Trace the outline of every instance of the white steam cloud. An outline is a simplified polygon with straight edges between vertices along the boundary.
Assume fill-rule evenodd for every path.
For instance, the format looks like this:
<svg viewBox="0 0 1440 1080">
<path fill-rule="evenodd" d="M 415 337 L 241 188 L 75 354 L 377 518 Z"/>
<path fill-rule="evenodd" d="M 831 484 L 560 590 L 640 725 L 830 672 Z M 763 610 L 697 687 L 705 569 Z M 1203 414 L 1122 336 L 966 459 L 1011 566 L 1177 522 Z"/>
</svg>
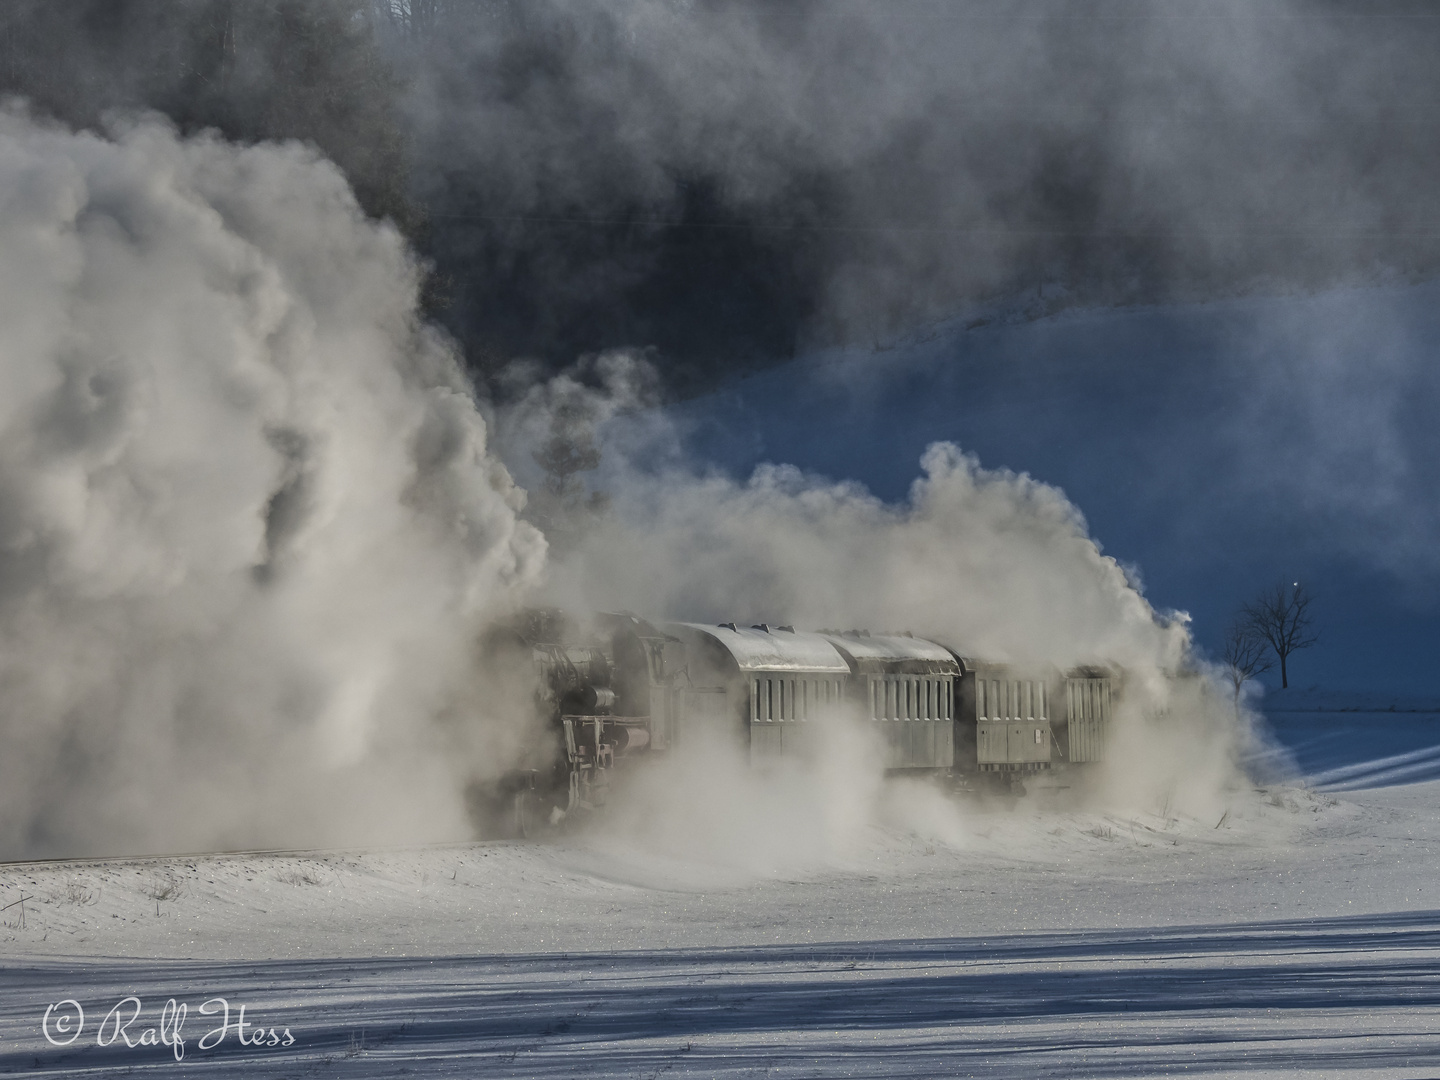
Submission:
<svg viewBox="0 0 1440 1080">
<path fill-rule="evenodd" d="M 453 355 L 415 318 L 418 272 L 397 233 L 364 220 L 340 171 L 301 145 L 235 147 L 209 137 L 183 141 L 159 120 L 130 121 L 105 138 L 38 126 L 15 109 L 0 115 L 0 746 L 0 855 L 167 850 L 464 835 L 464 815 L 444 751 L 484 706 L 471 682 L 469 649 L 480 622 L 540 572 L 546 544 L 518 515 L 525 498 L 486 447 L 487 431 Z"/>
<path fill-rule="evenodd" d="M 0 857 L 428 840 L 466 835 L 465 783 L 515 766 L 535 744 L 525 716 L 476 670 L 475 639 L 489 619 L 536 594 L 546 561 L 546 539 L 522 518 L 526 498 L 488 443 L 489 433 L 451 350 L 416 317 L 418 272 L 397 233 L 363 218 L 340 172 L 300 145 L 235 147 L 209 137 L 181 140 L 159 120 L 128 121 L 105 138 L 44 127 L 13 111 L 0 115 L 0 778 Z M 545 440 L 604 443 L 603 502 L 557 482 L 545 512 L 566 541 L 543 589 L 577 609 L 631 608 L 648 616 L 914 631 L 983 657 L 1026 665 L 1120 664 L 1128 677 L 1104 798 L 1207 810 L 1234 775 L 1235 730 L 1226 700 L 1174 675 L 1190 662 L 1184 617 L 1157 616 L 1122 567 L 1101 552 L 1063 492 L 1020 474 L 989 470 L 950 444 L 932 446 L 907 501 L 890 506 L 859 488 L 771 465 L 743 482 L 686 468 L 657 413 L 643 414 L 653 381 L 642 358 L 611 353 L 519 397 L 497 425 L 507 460 L 532 473 Z M 796 837 L 842 834 L 875 815 L 936 818 L 939 803 L 924 791 L 885 789 L 873 754 L 844 752 L 807 781 L 839 818 L 797 823 Z M 929 821 L 929 835 L 956 836 L 955 821 Z M 642 801 L 676 790 L 637 785 Z M 725 785 L 743 802 L 752 780 Z"/>
<path fill-rule="evenodd" d="M 1246 746 L 1248 721 L 1196 666 L 1186 615 L 1156 612 L 1138 589 L 1133 572 L 1105 554 L 1088 534 L 1084 517 L 1059 489 L 1008 469 L 989 469 L 951 443 L 931 445 L 907 499 L 897 505 L 881 501 L 859 485 L 807 475 L 789 465 L 765 465 L 744 481 L 687 468 L 661 415 L 624 415 L 646 399 L 625 376 L 644 367 L 634 357 L 612 356 L 585 365 L 602 373 L 588 413 L 599 428 L 619 432 L 594 483 L 610 497 L 609 512 L 587 514 L 576 545 L 558 553 L 546 585 L 554 602 L 585 609 L 631 608 L 656 618 L 913 632 L 980 659 L 1006 662 L 1034 672 L 1098 663 L 1124 673 L 1124 692 L 1105 767 L 1075 794 L 1080 804 L 1214 816 L 1242 776 L 1236 762 Z M 670 831 L 682 839 L 714 831 L 716 818 L 734 823 L 739 832 L 720 846 L 751 851 L 819 851 L 812 841 L 777 842 L 774 821 L 790 821 L 794 838 L 837 834 L 832 813 L 873 822 L 892 818 L 940 837 L 956 835 L 956 818 L 937 821 L 931 794 L 880 783 L 877 753 L 841 752 L 864 742 L 862 734 L 837 730 L 832 752 L 819 763 L 828 780 L 812 777 L 802 812 L 768 813 L 747 783 L 704 784 L 695 762 L 676 766 L 683 803 L 705 820 L 697 823 L 672 806 Z M 537 419 L 560 398 L 572 404 L 580 390 L 573 377 L 563 376 L 522 402 L 511 432 L 549 430 Z M 646 816 L 649 829 L 667 815 Z M 709 790 L 699 805 L 689 796 Z"/>
</svg>

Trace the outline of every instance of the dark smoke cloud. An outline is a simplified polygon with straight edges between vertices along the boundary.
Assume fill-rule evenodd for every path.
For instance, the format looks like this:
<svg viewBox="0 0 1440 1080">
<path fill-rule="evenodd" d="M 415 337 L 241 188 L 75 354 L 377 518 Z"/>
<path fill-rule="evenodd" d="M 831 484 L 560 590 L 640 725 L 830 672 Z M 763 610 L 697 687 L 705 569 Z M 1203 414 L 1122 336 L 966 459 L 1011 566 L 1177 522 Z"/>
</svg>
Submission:
<svg viewBox="0 0 1440 1080">
<path fill-rule="evenodd" d="M 1203 4 L 804 0 L 778 5 L 742 0 L 480 0 L 446 4 L 395 3 L 395 56 L 408 69 L 417 197 L 434 213 L 429 248 L 450 284 L 450 322 L 478 357 L 534 353 L 564 365 L 578 352 L 620 345 L 657 345 L 674 378 L 706 381 L 822 338 L 882 339 L 927 318 L 1029 296 L 1036 306 L 1144 301 L 1434 271 L 1440 200 L 1432 180 L 1440 155 L 1433 115 L 1440 85 L 1440 11 L 1414 3 L 1216 2 Z"/>
<path fill-rule="evenodd" d="M 212 127 L 234 141 L 295 138 L 313 143 L 343 168 L 368 214 L 392 218 L 435 264 L 425 295 L 465 344 L 471 366 L 494 377 L 516 356 L 538 357 L 553 373 L 584 353 L 654 346 L 670 389 L 692 390 L 824 340 L 883 341 L 939 315 L 1192 297 L 1432 272 L 1435 267 L 1439 12 L 1418 2 L 1096 0 L 1085 4 L 1029 0 L 405 0 L 9 0 L 0 6 L 0 94 L 19 93 L 40 113 L 98 131 L 106 109 L 156 108 L 188 133 Z"/>
<path fill-rule="evenodd" d="M 412 234 L 420 223 L 406 196 L 405 143 L 397 107 L 400 82 L 380 51 L 373 30 L 371 0 L 26 0 L 0 2 L 0 94 L 24 97 L 35 113 L 102 133 L 107 112 L 146 110 L 162 111 L 185 134 L 214 128 L 233 141 L 296 139 L 315 144 L 344 171 L 363 208 L 373 217 L 388 217 Z"/>
</svg>

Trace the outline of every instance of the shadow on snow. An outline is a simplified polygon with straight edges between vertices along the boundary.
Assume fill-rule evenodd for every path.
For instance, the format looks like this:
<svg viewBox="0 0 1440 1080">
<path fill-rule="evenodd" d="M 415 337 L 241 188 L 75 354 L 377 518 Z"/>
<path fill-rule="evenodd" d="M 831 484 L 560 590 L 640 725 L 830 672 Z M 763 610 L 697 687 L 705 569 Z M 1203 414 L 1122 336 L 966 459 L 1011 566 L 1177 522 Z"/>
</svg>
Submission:
<svg viewBox="0 0 1440 1080">
<path fill-rule="evenodd" d="M 1440 911 L 1362 917 L 1169 928 L 793 946 L 506 956 L 252 962 L 74 961 L 8 965 L 0 972 L 0 1072 L 100 1075 L 111 1070 L 177 1067 L 164 1047 L 97 1048 L 90 1033 L 111 1004 L 132 993 L 146 1002 L 145 1027 L 169 996 L 190 1003 L 187 1062 L 240 1075 L 295 1075 L 297 1068 L 355 1075 L 391 1074 L 400 1063 L 440 1070 L 463 1065 L 466 1075 L 570 1076 L 580 1067 L 593 1074 L 642 1075 L 670 1066 L 707 1074 L 840 1068 L 850 1075 L 1130 1075 L 1179 1067 L 1228 1071 L 1413 1067 L 1434 1056 L 1437 1043 L 1410 1014 L 1440 1008 Z M 247 1005 L 249 1022 L 291 1028 L 298 1041 L 290 1048 L 242 1049 L 232 1038 L 209 1052 L 192 1045 L 214 1022 L 193 1012 L 201 1001 L 216 994 Z M 43 1042 L 38 1025 L 47 1003 L 77 997 L 91 1014 L 86 1037 L 62 1051 Z"/>
</svg>

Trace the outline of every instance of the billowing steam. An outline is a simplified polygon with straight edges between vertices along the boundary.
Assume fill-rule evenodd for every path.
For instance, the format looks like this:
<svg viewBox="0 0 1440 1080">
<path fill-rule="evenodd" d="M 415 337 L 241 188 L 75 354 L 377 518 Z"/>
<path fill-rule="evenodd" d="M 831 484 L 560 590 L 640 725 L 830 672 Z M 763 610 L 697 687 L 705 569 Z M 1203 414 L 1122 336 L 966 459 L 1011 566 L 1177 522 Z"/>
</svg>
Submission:
<svg viewBox="0 0 1440 1080">
<path fill-rule="evenodd" d="M 156 119 L 125 124 L 109 139 L 41 127 L 14 111 L 0 115 L 0 759 L 0 854 L 123 852 L 464 835 L 464 817 L 447 753 L 484 711 L 484 698 L 469 682 L 469 648 L 480 622 L 541 570 L 545 541 L 517 515 L 525 498 L 486 447 L 487 433 L 453 355 L 415 317 L 418 272 L 396 232 L 364 220 L 341 173 L 299 144 L 238 148 L 208 137 L 182 141 Z"/>
<path fill-rule="evenodd" d="M 594 431 L 618 433 L 593 484 L 609 497 L 603 512 L 575 500 L 568 531 L 579 540 L 556 553 L 547 588 L 554 602 L 582 609 L 632 608 L 655 617 L 913 632 L 967 654 L 1037 672 L 1094 663 L 1126 672 L 1125 694 L 1106 769 L 1095 789 L 1075 794 L 1091 803 L 1219 815 L 1225 789 L 1237 780 L 1236 757 L 1249 733 L 1228 698 L 1197 672 L 1186 616 L 1155 611 L 1139 590 L 1133 570 L 1106 556 L 1088 534 L 1082 513 L 1059 490 L 1023 474 L 986 468 L 951 443 L 931 445 L 907 499 L 897 505 L 882 502 L 859 485 L 806 475 L 791 466 L 764 465 L 745 481 L 687 467 L 675 447 L 674 433 L 655 414 L 622 415 L 644 402 L 643 364 L 630 355 L 592 361 L 604 378 L 582 408 L 583 390 L 568 374 L 536 389 L 517 406 L 510 432 L 551 432 L 541 418 L 564 413 L 594 417 Z M 693 847 L 695 831 L 714 832 L 716 817 L 738 825 L 725 842 L 750 852 L 775 840 L 774 820 L 794 825 L 783 855 L 817 851 L 816 837 L 835 837 L 835 818 L 872 820 L 902 807 L 926 807 L 926 828 L 953 835 L 954 821 L 937 823 L 930 794 L 882 788 L 875 753 L 853 727 L 833 740 L 816 773 L 769 808 L 741 768 L 692 763 L 679 765 L 683 803 L 705 822 L 672 808 L 646 817 L 647 827 L 666 819 Z"/>
<path fill-rule="evenodd" d="M 423 840 L 465 835 L 464 784 L 521 763 L 533 740 L 522 711 L 475 667 L 474 643 L 489 618 L 538 593 L 546 551 L 451 352 L 416 316 L 418 273 L 397 233 L 364 220 L 339 172 L 300 145 L 231 146 L 208 136 L 184 141 L 156 119 L 126 123 L 106 138 L 45 128 L 12 111 L 0 117 L 0 842 L 1 855 Z M 1127 711 L 1115 741 L 1145 760 L 1116 760 L 1106 798 L 1207 800 L 1230 775 L 1234 727 L 1200 680 L 1175 683 L 1190 646 L 1183 618 L 1157 616 L 1119 564 L 1102 554 L 1062 492 L 1023 475 L 987 469 L 952 445 L 932 446 L 907 502 L 889 506 L 857 487 L 771 466 L 742 483 L 685 467 L 656 414 L 637 418 L 654 382 L 642 357 L 612 353 L 523 393 L 497 423 L 506 459 L 534 475 L 548 528 L 563 540 L 544 587 L 550 598 L 579 609 L 628 608 L 659 618 L 763 620 L 915 631 L 979 655 L 1026 665 L 1116 662 L 1128 670 Z M 839 740 L 800 800 L 837 811 L 797 837 L 843 832 L 879 806 L 937 809 L 925 792 L 883 795 L 879 770 L 861 738 Z M 684 783 L 743 803 L 757 782 L 717 765 Z M 641 798 L 675 791 L 638 786 Z"/>
</svg>

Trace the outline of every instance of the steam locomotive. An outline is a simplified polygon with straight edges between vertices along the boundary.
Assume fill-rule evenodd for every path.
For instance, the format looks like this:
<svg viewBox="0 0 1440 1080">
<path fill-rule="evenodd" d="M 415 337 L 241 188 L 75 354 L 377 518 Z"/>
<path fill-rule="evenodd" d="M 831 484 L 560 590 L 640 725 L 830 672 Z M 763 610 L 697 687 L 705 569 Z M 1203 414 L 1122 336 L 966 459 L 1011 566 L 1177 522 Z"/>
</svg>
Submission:
<svg viewBox="0 0 1440 1080">
<path fill-rule="evenodd" d="M 845 712 L 869 725 L 887 771 L 940 777 L 960 787 L 1023 794 L 1025 777 L 1045 770 L 1100 761 L 1120 683 L 1116 673 L 1103 668 L 1027 672 L 969 657 L 938 643 L 905 633 L 873 634 L 864 630 L 801 631 L 790 625 L 673 623 L 659 626 L 628 612 L 594 614 L 585 624 L 556 609 L 534 609 L 492 630 L 481 647 L 486 660 L 510 672 L 521 671 L 545 735 L 540 766 L 471 788 L 472 809 L 484 832 L 525 835 L 605 804 L 618 777 L 639 762 L 670 753 L 704 737 L 728 738 L 756 767 L 807 754 L 825 731 L 825 718 Z"/>
</svg>

